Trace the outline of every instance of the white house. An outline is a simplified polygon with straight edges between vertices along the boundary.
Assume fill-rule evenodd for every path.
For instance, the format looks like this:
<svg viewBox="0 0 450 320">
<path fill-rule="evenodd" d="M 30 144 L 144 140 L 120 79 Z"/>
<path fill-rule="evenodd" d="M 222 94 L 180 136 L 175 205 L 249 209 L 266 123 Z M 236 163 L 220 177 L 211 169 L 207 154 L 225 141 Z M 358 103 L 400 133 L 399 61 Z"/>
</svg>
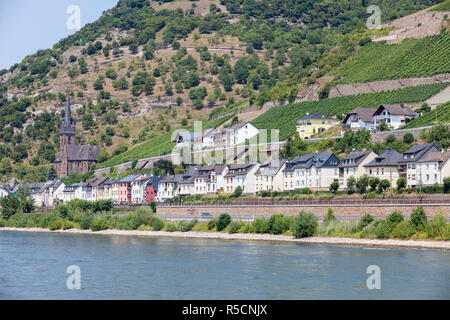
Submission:
<svg viewBox="0 0 450 320">
<path fill-rule="evenodd" d="M 209 165 L 203 166 L 198 169 L 198 174 L 194 176 L 194 181 L 195 185 L 194 188 L 194 192 L 197 194 L 215 193 L 218 191 L 224 191 L 224 177 L 228 171 L 228 167 L 225 165 L 212 164 L 214 165 Z"/>
<path fill-rule="evenodd" d="M 247 122 L 243 123 L 237 124 L 231 127 L 226 130 L 227 136 L 226 135 L 227 141 L 227 146 L 234 146 L 242 144 L 247 140 L 255 136 L 259 133 L 259 130 L 249 122 Z"/>
<path fill-rule="evenodd" d="M 357 180 L 366 173 L 365 167 L 364 166 L 374 160 L 377 156 L 373 151 L 369 150 L 364 150 L 362 151 L 353 151 L 343 158 L 341 162 L 338 167 L 339 169 L 339 180 L 340 188 L 343 189 L 347 188 L 347 183 L 348 179 L 352 176 Z"/>
<path fill-rule="evenodd" d="M 258 168 L 259 168 L 259 164 L 243 163 L 245 164 L 234 164 L 228 165 L 228 173 L 224 177 L 225 179 L 224 192 L 233 193 L 239 185 L 242 188 L 243 194 L 252 194 L 256 193 L 256 179 L 255 174 Z"/>
<path fill-rule="evenodd" d="M 131 182 L 131 202 L 137 204 L 144 203 L 145 201 L 145 191 L 147 184 L 147 183 L 150 178 L 149 176 L 143 175 L 142 175 Z"/>
<path fill-rule="evenodd" d="M 393 129 L 396 129 L 406 124 L 407 119 L 412 119 L 418 116 L 414 111 L 406 105 L 402 104 L 393 104 L 391 105 L 387 104 L 378 106 L 380 107 L 376 110 L 373 115 L 375 129 L 382 123 L 386 123 L 386 125 Z"/>
<path fill-rule="evenodd" d="M 52 206 L 56 203 L 60 203 L 64 202 L 63 190 L 64 190 L 65 185 L 62 181 L 58 180 L 54 180 L 46 184 L 44 188 L 42 188 L 43 192 L 43 205 L 48 206 Z"/>
<path fill-rule="evenodd" d="M 443 184 L 444 178 L 450 177 L 450 151 L 431 151 L 419 160 L 418 159 L 417 164 L 418 180 L 424 185 L 433 185 L 436 183 Z"/>
<path fill-rule="evenodd" d="M 286 162 L 286 166 L 283 172 L 283 187 L 285 191 L 307 188 L 319 190 L 328 190 L 331 183 L 338 180 L 339 174 L 338 166 L 340 161 L 333 153 L 316 153 L 312 154 L 308 154 L 297 157 L 290 161 Z"/>
<path fill-rule="evenodd" d="M 343 120 L 342 131 L 350 130 L 354 131 L 363 129 L 372 130 L 376 128 L 373 116 L 375 109 L 371 108 L 357 108 L 347 114 Z"/>
<path fill-rule="evenodd" d="M 407 186 L 417 186 L 420 182 L 420 174 L 424 174 L 419 170 L 422 170 L 422 165 L 418 168 L 419 161 L 420 161 L 430 153 L 433 152 L 441 152 L 437 145 L 433 142 L 432 144 L 418 144 L 413 146 L 408 150 L 403 153 L 403 160 L 399 161 L 399 165 L 398 169 L 400 178 L 405 178 L 407 182 Z M 422 181 L 423 184 L 423 178 Z"/>
<path fill-rule="evenodd" d="M 268 191 L 283 191 L 283 170 L 285 169 L 286 159 L 282 159 L 274 163 L 270 161 L 260 165 L 258 169 L 255 173 L 255 192 Z"/>
</svg>

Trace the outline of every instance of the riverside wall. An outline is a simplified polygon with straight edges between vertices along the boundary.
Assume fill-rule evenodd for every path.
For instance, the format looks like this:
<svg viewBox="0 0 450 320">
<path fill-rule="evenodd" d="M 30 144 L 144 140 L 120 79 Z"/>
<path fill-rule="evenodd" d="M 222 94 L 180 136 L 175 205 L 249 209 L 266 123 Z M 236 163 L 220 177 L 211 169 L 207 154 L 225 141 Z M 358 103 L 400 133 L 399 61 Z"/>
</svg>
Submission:
<svg viewBox="0 0 450 320">
<path fill-rule="evenodd" d="M 286 205 L 279 204 L 275 205 L 260 205 L 256 206 L 246 205 L 221 205 L 173 206 L 157 206 L 157 214 L 166 215 L 198 216 L 205 212 L 215 215 L 219 215 L 223 213 L 229 213 L 233 218 L 259 216 L 268 216 L 278 213 L 282 213 L 285 215 L 298 215 L 300 211 L 310 212 L 321 218 L 325 217 L 330 206 L 328 205 Z M 376 218 L 384 218 L 389 214 L 395 210 L 400 211 L 404 217 L 409 217 L 412 211 L 417 208 L 420 204 L 371 204 L 369 205 L 330 205 L 334 210 L 334 215 L 340 220 L 349 220 L 358 219 L 366 214 L 370 214 Z M 450 203 L 444 203 L 442 204 L 422 204 L 428 218 L 431 218 L 440 212 L 442 212 L 448 221 L 450 217 Z"/>
</svg>

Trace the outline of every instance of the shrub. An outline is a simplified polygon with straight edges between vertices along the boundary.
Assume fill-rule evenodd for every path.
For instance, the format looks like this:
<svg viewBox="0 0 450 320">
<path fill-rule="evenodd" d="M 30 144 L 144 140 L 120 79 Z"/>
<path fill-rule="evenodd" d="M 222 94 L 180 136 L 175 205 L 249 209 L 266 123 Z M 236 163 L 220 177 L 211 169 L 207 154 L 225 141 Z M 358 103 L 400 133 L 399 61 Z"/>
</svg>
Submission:
<svg viewBox="0 0 450 320">
<path fill-rule="evenodd" d="M 375 230 L 375 234 L 376 238 L 381 239 L 388 239 L 393 229 L 393 227 L 391 224 L 384 220 L 385 221 L 379 221 L 379 222 L 376 226 Z"/>
<path fill-rule="evenodd" d="M 223 230 L 230 224 L 232 220 L 230 215 L 228 213 L 224 213 L 220 215 L 216 223 L 217 231 L 219 231 L 219 232 Z"/>
<path fill-rule="evenodd" d="M 64 230 L 76 228 L 76 224 L 73 222 L 66 219 L 64 221 L 63 219 L 62 228 Z"/>
<path fill-rule="evenodd" d="M 233 221 L 229 224 L 228 229 L 228 233 L 232 234 L 234 233 L 238 233 L 239 231 L 243 225 L 244 224 L 240 221 Z"/>
<path fill-rule="evenodd" d="M 105 217 L 94 217 L 91 222 L 90 227 L 91 230 L 94 231 L 99 231 L 108 229 L 108 219 Z"/>
<path fill-rule="evenodd" d="M 212 229 L 216 228 L 217 220 L 216 218 L 209 220 L 207 226 L 209 231 L 210 230 L 214 230 Z"/>
<path fill-rule="evenodd" d="M 272 234 L 281 234 L 286 230 L 283 230 L 283 215 L 281 214 L 274 214 L 269 218 L 268 225 L 269 229 L 268 232 Z"/>
<path fill-rule="evenodd" d="M 80 228 L 86 230 L 86 229 L 90 229 L 92 221 L 93 221 L 94 217 L 92 214 L 88 213 L 83 215 L 82 216 L 79 221 Z"/>
<path fill-rule="evenodd" d="M 393 238 L 407 239 L 411 237 L 415 232 L 414 228 L 409 221 L 403 221 L 399 223 L 398 223 L 391 233 L 390 237 Z"/>
<path fill-rule="evenodd" d="M 334 181 L 330 184 L 329 189 L 329 191 L 333 193 L 336 193 L 338 191 L 339 187 L 339 183 L 338 181 Z"/>
<path fill-rule="evenodd" d="M 447 224 L 445 219 L 442 213 L 439 213 L 426 225 L 425 230 L 426 233 L 429 238 L 434 238 L 445 239 L 449 237 L 448 231 L 449 232 Z"/>
<path fill-rule="evenodd" d="M 64 219 L 68 218 L 69 214 L 69 211 L 67 206 L 63 204 L 58 204 L 55 206 L 54 213 L 57 215 L 63 219 Z"/>
<path fill-rule="evenodd" d="M 57 218 L 55 219 L 49 223 L 48 228 L 52 231 L 61 229 L 63 224 L 63 220 L 61 218 Z"/>
<path fill-rule="evenodd" d="M 400 212 L 398 211 L 394 211 L 390 214 L 389 214 L 386 220 L 389 223 L 393 225 L 396 225 L 404 220 L 404 219 Z"/>
<path fill-rule="evenodd" d="M 178 223 L 178 230 L 182 232 L 186 232 L 191 231 L 194 226 L 197 222 L 196 220 L 189 221 L 183 220 Z"/>
<path fill-rule="evenodd" d="M 233 193 L 234 198 L 235 197 L 237 197 L 241 196 L 243 191 L 241 186 L 237 186 Z"/>
<path fill-rule="evenodd" d="M 241 227 L 240 232 L 245 233 L 254 233 L 256 232 L 255 230 L 255 226 L 254 228 L 253 224 L 245 224 Z"/>
<path fill-rule="evenodd" d="M 140 231 L 150 231 L 152 230 L 151 226 L 147 225 L 142 225 L 138 227 L 137 230 Z"/>
<path fill-rule="evenodd" d="M 328 222 L 337 220 L 333 213 L 334 211 L 332 207 L 329 207 L 327 213 L 327 214 L 324 219 L 323 221 L 324 223 L 328 223 Z"/>
<path fill-rule="evenodd" d="M 292 216 L 284 216 L 283 219 L 282 223 L 282 227 L 283 233 L 284 233 L 290 230 L 291 226 L 294 224 L 295 220 L 296 219 Z"/>
<path fill-rule="evenodd" d="M 374 221 L 374 219 L 370 214 L 366 214 L 360 219 L 358 227 L 360 231 L 361 230 L 362 231 L 363 229 Z"/>
<path fill-rule="evenodd" d="M 303 212 L 300 212 L 299 216 L 295 218 L 294 224 L 291 226 L 291 230 L 295 237 L 298 238 L 308 237 L 313 235 L 316 231 L 318 226 L 317 219 L 312 213 L 308 213 L 301 211 Z"/>
<path fill-rule="evenodd" d="M 168 232 L 173 232 L 178 230 L 177 226 L 173 223 L 172 222 L 168 222 L 165 226 L 165 230 Z"/>
<path fill-rule="evenodd" d="M 400 191 L 404 188 L 406 187 L 406 180 L 405 178 L 401 178 L 397 180 L 397 190 Z"/>
<path fill-rule="evenodd" d="M 376 238 L 376 232 L 375 234 L 376 227 L 376 223 L 370 223 L 370 224 L 364 227 L 361 232 L 360 235 L 361 238 Z"/>
<path fill-rule="evenodd" d="M 154 231 L 159 231 L 163 229 L 164 228 L 164 224 L 163 220 L 162 220 L 158 218 L 153 218 L 152 221 L 151 226 Z"/>
<path fill-rule="evenodd" d="M 265 218 L 257 218 L 253 220 L 252 225 L 254 226 L 256 234 L 257 233 L 267 233 L 269 230 L 269 223 L 267 219 Z"/>
<path fill-rule="evenodd" d="M 444 178 L 443 182 L 444 186 L 444 193 L 450 193 L 450 177 L 445 177 L 447 178 Z"/>
<path fill-rule="evenodd" d="M 411 225 L 413 226 L 416 231 L 423 231 L 425 228 L 427 221 L 427 220 L 424 209 L 420 206 L 413 211 L 410 218 Z"/>
</svg>

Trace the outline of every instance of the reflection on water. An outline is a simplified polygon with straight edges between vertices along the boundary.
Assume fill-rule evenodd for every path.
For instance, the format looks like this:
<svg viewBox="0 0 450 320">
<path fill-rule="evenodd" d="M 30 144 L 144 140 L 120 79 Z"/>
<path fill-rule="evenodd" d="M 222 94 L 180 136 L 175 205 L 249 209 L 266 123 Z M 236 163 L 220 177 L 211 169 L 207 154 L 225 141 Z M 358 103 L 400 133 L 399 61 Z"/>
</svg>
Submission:
<svg viewBox="0 0 450 320">
<path fill-rule="evenodd" d="M 450 299 L 450 254 L 442 251 L 344 248 L 276 242 L 142 237 L 136 236 L 117 236 L 37 233 L 2 231 L 0 235 L 0 299 L 7 299 L 325 299 Z M 66 268 L 70 265 L 78 265 L 81 269 L 81 290 L 67 290 L 66 285 Z M 381 290 L 370 290 L 366 288 L 367 267 L 373 264 L 381 267 Z"/>
</svg>

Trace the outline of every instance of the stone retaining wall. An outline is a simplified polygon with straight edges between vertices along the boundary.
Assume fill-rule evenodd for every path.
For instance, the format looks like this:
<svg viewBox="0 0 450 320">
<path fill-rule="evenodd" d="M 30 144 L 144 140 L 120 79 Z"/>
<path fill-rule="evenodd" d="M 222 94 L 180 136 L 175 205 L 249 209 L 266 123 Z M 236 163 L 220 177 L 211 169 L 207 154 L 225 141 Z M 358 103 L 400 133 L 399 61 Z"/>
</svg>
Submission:
<svg viewBox="0 0 450 320">
<path fill-rule="evenodd" d="M 228 213 L 235 218 L 253 216 L 269 216 L 276 213 L 282 213 L 285 215 L 298 215 L 301 210 L 313 213 L 322 218 L 327 214 L 328 206 L 309 205 L 301 206 L 285 206 L 279 205 L 277 206 L 202 206 L 197 207 L 193 206 L 175 207 L 157 207 L 157 214 L 166 215 L 177 215 L 175 214 L 198 216 L 205 212 L 215 215 L 219 215 L 223 213 Z M 366 214 L 370 214 L 377 218 L 384 218 L 389 214 L 395 210 L 400 211 L 405 217 L 409 217 L 412 211 L 417 208 L 417 205 L 379 205 L 357 206 L 340 206 L 333 206 L 335 216 L 341 220 L 345 220 L 358 219 Z M 441 211 L 448 221 L 450 210 L 450 204 L 444 205 L 423 205 L 427 216 L 432 217 Z"/>
</svg>

